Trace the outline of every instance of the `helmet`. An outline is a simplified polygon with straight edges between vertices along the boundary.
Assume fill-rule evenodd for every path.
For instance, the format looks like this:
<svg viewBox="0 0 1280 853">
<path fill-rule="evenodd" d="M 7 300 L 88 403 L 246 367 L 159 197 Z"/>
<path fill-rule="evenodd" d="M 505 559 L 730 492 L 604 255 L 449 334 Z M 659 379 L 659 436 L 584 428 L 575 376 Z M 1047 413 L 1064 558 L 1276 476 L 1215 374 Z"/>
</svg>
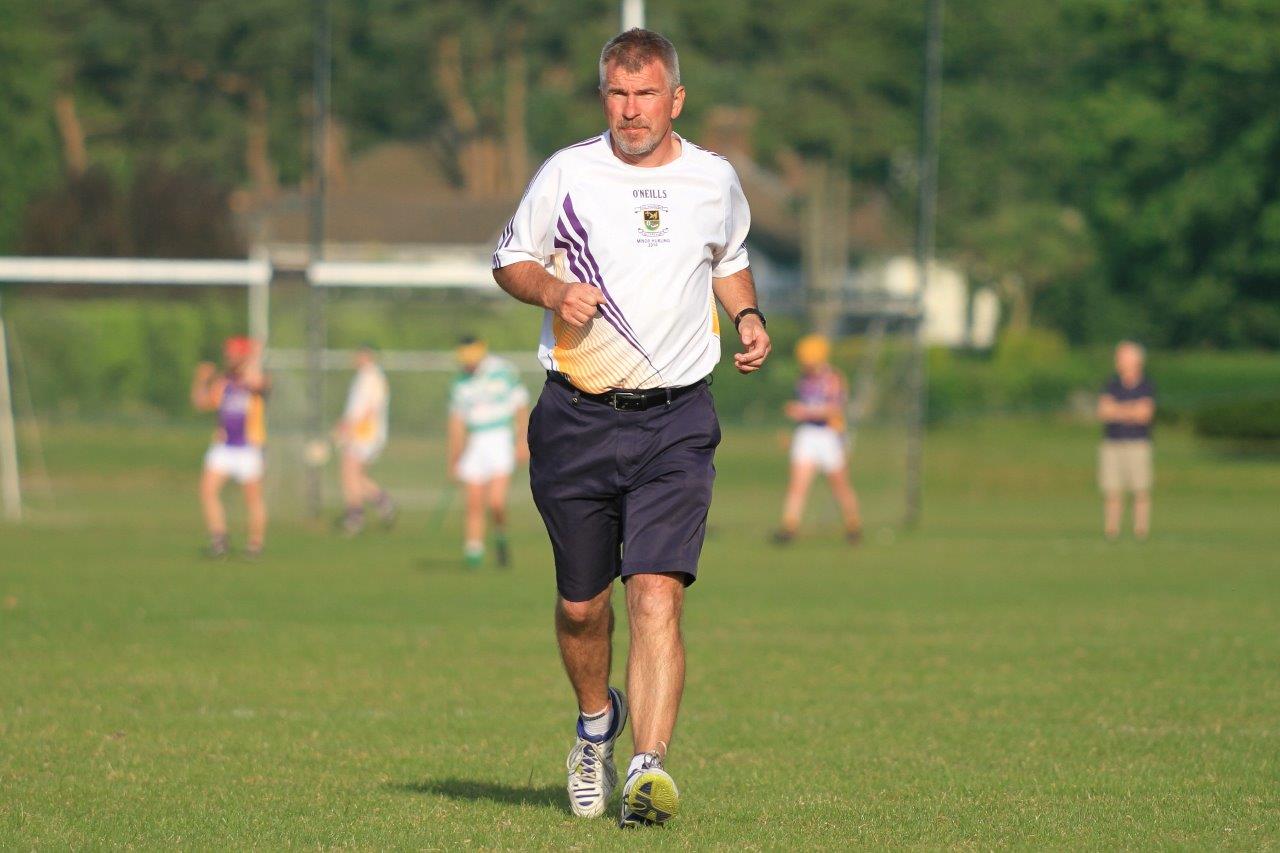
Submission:
<svg viewBox="0 0 1280 853">
<path fill-rule="evenodd" d="M 231 360 L 237 360 L 248 358 L 253 352 L 253 342 L 251 338 L 243 336 L 236 336 L 225 339 L 224 346 L 224 357 Z"/>
<path fill-rule="evenodd" d="M 812 367 L 828 362 L 830 355 L 830 343 L 826 337 L 818 334 L 810 334 L 800 339 L 797 344 L 795 352 L 797 360 L 802 367 Z"/>
<path fill-rule="evenodd" d="M 473 337 L 465 337 L 460 342 L 455 351 L 455 358 L 462 367 L 469 370 L 475 368 L 487 354 L 487 344 L 483 341 Z"/>
</svg>

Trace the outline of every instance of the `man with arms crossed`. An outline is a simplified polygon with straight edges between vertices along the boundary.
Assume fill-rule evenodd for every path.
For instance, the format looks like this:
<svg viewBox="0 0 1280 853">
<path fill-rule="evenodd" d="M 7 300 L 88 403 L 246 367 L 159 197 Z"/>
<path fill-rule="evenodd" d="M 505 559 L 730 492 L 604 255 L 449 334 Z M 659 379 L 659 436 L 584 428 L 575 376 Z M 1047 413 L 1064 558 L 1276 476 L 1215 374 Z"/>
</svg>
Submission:
<svg viewBox="0 0 1280 853">
<path fill-rule="evenodd" d="M 517 463 L 528 459 L 527 430 L 529 397 L 527 389 L 521 384 L 516 368 L 504 359 L 489 354 L 485 342 L 472 337 L 462 339 L 455 354 L 461 372 L 451 387 L 448 429 L 448 463 L 451 476 L 466 487 L 464 559 L 468 568 L 478 568 L 483 561 L 486 508 L 493 522 L 497 563 L 501 567 L 509 566 L 510 556 L 506 533 L 507 499 L 511 476 Z"/>
<path fill-rule="evenodd" d="M 1153 454 L 1151 428 L 1155 413 L 1155 389 L 1144 373 L 1145 352 L 1141 345 L 1131 341 L 1122 341 L 1115 349 L 1115 373 L 1104 388 L 1098 402 L 1097 415 L 1104 425 L 1104 437 L 1099 454 L 1099 486 L 1104 496 L 1105 534 L 1108 539 L 1117 539 L 1121 531 L 1125 493 L 1133 494 L 1133 529 L 1136 539 L 1145 540 L 1149 534 L 1151 505 L 1150 493 L 1153 483 Z"/>
<path fill-rule="evenodd" d="M 744 246 L 751 217 L 737 177 L 728 161 L 681 138 L 671 128 L 685 101 L 676 51 L 667 38 L 635 28 L 606 43 L 599 62 L 600 94 L 608 131 L 553 154 L 534 177 L 494 254 L 495 279 L 512 297 L 547 309 L 538 353 L 549 377 L 530 421 L 531 487 L 554 548 L 558 594 L 555 622 L 561 656 L 578 701 L 577 741 L 567 761 L 569 797 L 573 813 L 590 818 L 603 813 L 617 781 L 612 748 L 629 715 L 624 694 L 610 685 L 613 580 L 622 576 L 632 635 L 627 675 L 635 750 L 623 785 L 620 826 L 663 823 L 678 810 L 678 790 L 663 765 L 675 726 L 684 680 L 684 653 L 680 629 L 684 590 L 695 579 L 714 475 L 713 455 L 721 436 L 706 378 L 721 357 L 716 299 L 733 319 L 745 351 L 734 356 L 736 369 L 745 374 L 760 369 L 770 349 Z"/>
<path fill-rule="evenodd" d="M 343 533 L 353 537 L 364 529 L 366 502 L 375 507 L 384 526 L 389 527 L 395 522 L 396 507 L 387 492 L 368 475 L 368 468 L 382 453 L 387 441 L 389 408 L 389 385 L 373 347 L 366 344 L 358 349 L 354 357 L 355 374 L 352 380 L 343 414 L 334 431 L 337 443 L 341 449 L 341 482 L 345 511 L 339 522 Z"/>
<path fill-rule="evenodd" d="M 265 429 L 265 399 L 269 384 L 261 369 L 260 344 L 246 337 L 232 337 L 224 342 L 224 369 L 221 374 L 212 362 L 202 362 L 197 367 L 191 389 L 191 402 L 198 411 L 216 411 L 218 424 L 213 443 L 206 453 L 199 491 L 203 514 L 210 542 L 208 554 L 214 557 L 224 557 L 229 552 L 225 511 L 219 494 L 229 477 L 241 484 L 247 509 L 248 533 L 245 556 L 258 557 L 263 549 L 267 519 L 263 489 Z"/>
</svg>

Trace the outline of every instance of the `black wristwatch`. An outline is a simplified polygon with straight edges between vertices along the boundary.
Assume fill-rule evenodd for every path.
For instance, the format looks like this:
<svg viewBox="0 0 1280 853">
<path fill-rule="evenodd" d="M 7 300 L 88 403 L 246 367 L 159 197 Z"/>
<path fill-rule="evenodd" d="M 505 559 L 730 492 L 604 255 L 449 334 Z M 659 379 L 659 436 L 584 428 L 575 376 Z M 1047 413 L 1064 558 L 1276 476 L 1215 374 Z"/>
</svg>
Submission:
<svg viewBox="0 0 1280 853">
<path fill-rule="evenodd" d="M 767 328 L 767 322 L 764 314 L 757 307 L 749 307 L 743 309 L 733 317 L 733 321 L 736 330 L 738 328 L 742 319 L 748 315 L 755 315 L 759 317 L 763 328 Z"/>
</svg>

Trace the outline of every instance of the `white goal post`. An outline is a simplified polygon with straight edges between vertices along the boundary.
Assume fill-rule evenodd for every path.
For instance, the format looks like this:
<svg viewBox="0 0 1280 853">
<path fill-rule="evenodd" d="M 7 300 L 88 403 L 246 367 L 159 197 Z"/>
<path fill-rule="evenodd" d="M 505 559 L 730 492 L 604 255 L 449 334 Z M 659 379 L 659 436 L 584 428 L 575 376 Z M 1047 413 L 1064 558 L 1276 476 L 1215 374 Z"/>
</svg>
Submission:
<svg viewBox="0 0 1280 853">
<path fill-rule="evenodd" d="M 199 260 L 116 258 L 0 257 L 0 292 L 5 284 L 30 286 L 47 285 L 111 287 L 153 286 L 244 287 L 247 292 L 248 335 L 264 344 L 268 361 L 282 367 L 304 367 L 309 363 L 304 350 L 270 349 L 270 290 L 277 271 L 266 257 L 241 260 Z M 399 288 L 473 291 L 497 296 L 502 293 L 492 281 L 488 250 L 444 253 L 419 262 L 370 262 L 324 261 L 310 263 L 305 270 L 307 285 L 316 288 Z M 0 494 L 5 518 L 16 521 L 22 518 L 22 494 L 3 305 L 0 301 Z M 441 371 L 453 369 L 451 353 L 417 351 L 386 353 L 388 370 Z M 326 369 L 348 362 L 349 353 L 324 349 L 316 362 Z M 527 356 L 511 355 L 523 369 L 531 369 Z"/>
<path fill-rule="evenodd" d="M 268 290 L 273 272 L 270 263 L 264 260 L 186 260 L 115 258 L 0 257 L 0 284 L 41 285 L 134 286 L 144 285 L 245 287 L 248 292 L 251 335 L 265 342 L 268 332 Z M 0 302 L 0 489 L 5 519 L 21 521 L 23 512 L 20 474 L 5 321 Z"/>
</svg>

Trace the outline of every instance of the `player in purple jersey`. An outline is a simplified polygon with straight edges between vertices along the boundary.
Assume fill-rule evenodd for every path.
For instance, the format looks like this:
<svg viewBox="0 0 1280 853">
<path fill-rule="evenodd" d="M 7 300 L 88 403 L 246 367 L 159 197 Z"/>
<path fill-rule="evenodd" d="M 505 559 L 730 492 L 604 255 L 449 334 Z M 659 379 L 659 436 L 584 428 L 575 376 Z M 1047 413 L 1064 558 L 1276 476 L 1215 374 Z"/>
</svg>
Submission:
<svg viewBox="0 0 1280 853">
<path fill-rule="evenodd" d="M 218 425 L 213 442 L 205 456 L 200 492 L 203 515 L 210 540 L 209 554 L 216 557 L 226 556 L 228 549 L 226 520 L 220 494 L 227 480 L 234 479 L 242 486 L 248 517 L 247 557 L 260 555 L 264 543 L 267 518 L 262 486 L 265 436 L 265 396 L 270 385 L 261 368 L 260 345 L 247 337 L 233 337 L 224 344 L 224 368 L 221 374 L 212 362 L 203 362 L 197 366 L 191 389 L 191 401 L 197 410 L 217 413 Z"/>
<path fill-rule="evenodd" d="M 826 475 L 833 494 L 842 511 L 848 542 L 857 543 L 861 536 L 861 521 L 857 496 L 849 480 L 845 446 L 845 427 L 844 410 L 847 400 L 846 379 L 829 364 L 830 343 L 821 335 L 808 335 L 798 342 L 795 355 L 803 373 L 796 384 L 796 399 L 786 404 L 786 415 L 797 424 L 791 445 L 791 475 L 785 500 L 782 524 L 773 538 L 782 545 L 793 540 L 800 523 L 808 491 L 816 472 L 820 471 Z"/>
</svg>

